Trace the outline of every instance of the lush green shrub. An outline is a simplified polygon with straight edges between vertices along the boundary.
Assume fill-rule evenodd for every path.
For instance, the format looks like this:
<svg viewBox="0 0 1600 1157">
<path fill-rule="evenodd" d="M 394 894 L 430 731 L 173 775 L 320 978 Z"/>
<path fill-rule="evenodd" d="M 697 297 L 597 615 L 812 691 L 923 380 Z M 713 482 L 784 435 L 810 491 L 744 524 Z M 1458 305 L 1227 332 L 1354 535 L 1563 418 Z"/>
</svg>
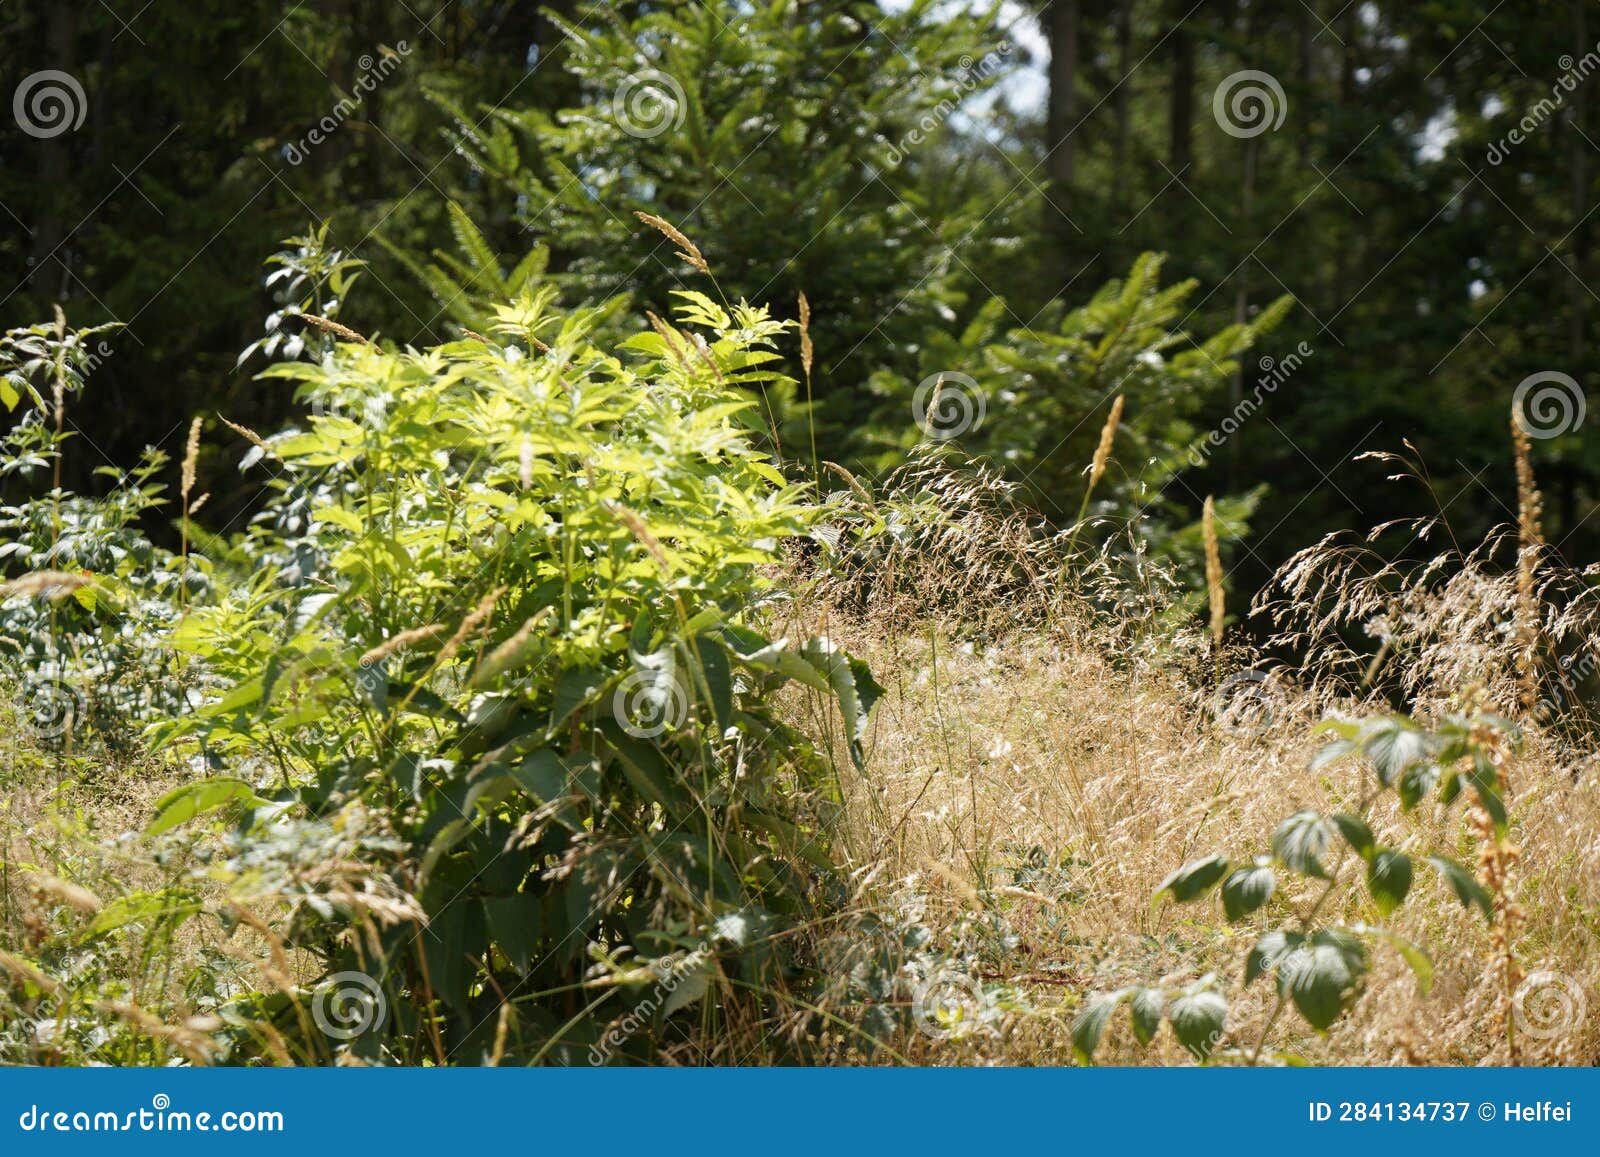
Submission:
<svg viewBox="0 0 1600 1157">
<path fill-rule="evenodd" d="M 1179 480 L 1192 448 L 1205 444 L 1196 418 L 1223 396 L 1241 358 L 1281 321 L 1290 303 L 1283 297 L 1250 321 L 1199 339 L 1184 329 L 1196 282 L 1161 285 L 1162 256 L 1148 252 L 1136 260 L 1127 277 L 1109 282 L 1081 307 L 1070 309 L 1055 301 L 1027 326 L 1007 324 L 1017 320 L 998 298 L 988 303 L 965 329 L 930 333 L 921 347 L 914 378 L 880 370 L 870 384 L 884 402 L 872 432 L 881 445 L 875 466 L 891 469 L 917 441 L 949 444 L 990 460 L 1019 485 L 1023 499 L 1059 526 L 1073 526 L 1086 515 L 1129 527 L 1150 551 L 1192 564 L 1200 557 L 1200 526 L 1192 521 L 1199 500 Z M 1219 518 L 1227 538 L 1242 538 L 1262 488 L 1219 502 Z M 1103 478 L 1087 473 L 1117 397 L 1125 399 L 1113 428 L 1112 469 Z M 1084 543 L 1116 536 L 1085 533 L 1078 538 Z"/>
<path fill-rule="evenodd" d="M 102 499 L 71 493 L 59 483 L 62 452 L 75 433 L 66 416 L 93 369 L 108 355 L 108 326 L 73 331 L 59 313 L 55 322 L 10 331 L 0 338 L 0 400 L 16 418 L 0 440 L 0 480 L 21 494 L 0 508 L 0 572 L 11 579 L 0 585 L 0 667 L 14 682 L 26 724 L 36 737 L 60 751 L 97 739 L 127 745 L 138 722 L 182 706 L 186 680 L 164 642 L 186 602 L 209 589 L 209 567 L 204 559 L 155 547 L 139 526 L 142 518 L 162 504 L 164 456 L 151 449 L 131 471 L 103 467 L 96 472 L 117 480 Z"/>
<path fill-rule="evenodd" d="M 761 310 L 682 293 L 681 329 L 660 322 L 613 354 L 587 341 L 594 314 L 557 315 L 547 289 L 500 308 L 493 333 L 425 351 L 390 351 L 353 339 L 322 361 L 280 363 L 262 377 L 295 382 L 312 413 L 303 427 L 260 441 L 252 458 L 273 472 L 275 497 L 250 532 L 245 550 L 261 569 L 215 604 L 193 610 L 172 642 L 227 689 L 160 731 L 169 744 L 195 740 L 225 773 L 170 795 L 153 825 L 158 832 L 214 807 L 243 811 L 223 873 L 243 894 L 291 898 L 293 943 L 313 949 L 332 975 L 364 974 L 370 1023 L 349 1045 L 374 1059 L 461 1061 L 648 1057 L 673 1037 L 671 1014 L 737 1021 L 803 978 L 796 926 L 808 919 L 824 846 L 807 798 L 831 795 L 829 763 L 772 711 L 771 690 L 790 677 L 832 697 L 852 739 L 878 691 L 866 671 L 819 638 L 794 647 L 759 633 L 765 566 L 811 519 L 801 490 L 788 484 L 751 439 L 754 402 L 746 387 L 773 379 L 774 343 L 785 328 Z M 336 846 L 358 830 L 392 844 L 399 854 L 354 856 L 381 867 L 382 880 L 355 884 L 333 866 L 355 855 Z M 274 1015 L 292 1025 L 299 1011 L 252 996 L 235 1009 L 236 1019 Z M 650 1008 L 608 1042 L 607 1026 L 642 1003 Z"/>
</svg>

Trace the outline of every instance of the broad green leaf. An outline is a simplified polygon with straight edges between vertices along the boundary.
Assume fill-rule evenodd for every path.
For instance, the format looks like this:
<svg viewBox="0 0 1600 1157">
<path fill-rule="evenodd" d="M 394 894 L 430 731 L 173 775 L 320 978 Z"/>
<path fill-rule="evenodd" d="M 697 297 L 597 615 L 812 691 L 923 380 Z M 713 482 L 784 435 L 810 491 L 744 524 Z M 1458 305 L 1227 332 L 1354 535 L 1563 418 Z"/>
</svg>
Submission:
<svg viewBox="0 0 1600 1157">
<path fill-rule="evenodd" d="M 1132 1025 L 1135 1038 L 1141 1046 L 1147 1046 L 1159 1029 L 1166 1003 L 1166 994 L 1161 988 L 1140 988 L 1133 996 L 1131 1001 Z"/>
<path fill-rule="evenodd" d="M 870 711 L 884 691 L 872 676 L 870 670 L 864 662 L 852 658 L 826 638 L 817 637 L 806 641 L 799 650 L 800 656 L 824 675 L 838 702 L 853 758 L 859 767 L 863 766 L 861 743 L 865 737 Z"/>
<path fill-rule="evenodd" d="M 1503 832 L 1507 825 L 1507 814 L 1500 788 L 1500 779 L 1498 770 L 1488 756 L 1480 752 L 1474 758 L 1472 771 L 1466 775 L 1466 781 L 1473 788 L 1479 802 L 1490 815 L 1497 830 Z"/>
<path fill-rule="evenodd" d="M 486 923 L 483 906 L 471 897 L 449 898 L 436 910 L 429 913 L 428 921 L 422 932 L 424 958 L 428 969 L 427 980 L 434 994 L 455 1010 L 465 1012 L 468 1006 L 469 986 L 473 965 L 469 957 L 481 955 L 484 949 Z"/>
<path fill-rule="evenodd" d="M 444 825 L 434 837 L 430 843 L 423 858 L 419 871 L 419 879 L 425 882 L 438 862 L 471 833 L 473 822 L 463 817 L 452 820 Z"/>
<path fill-rule="evenodd" d="M 1110 1017 L 1118 1005 L 1133 993 L 1133 988 L 1123 988 L 1110 993 L 1094 994 L 1090 996 L 1074 1018 L 1071 1030 L 1071 1037 L 1075 1056 L 1081 1064 L 1090 1064 Z"/>
<path fill-rule="evenodd" d="M 557 730 L 577 711 L 598 695 L 607 678 L 604 672 L 593 668 L 577 668 L 564 671 L 556 682 L 549 727 L 552 732 Z"/>
<path fill-rule="evenodd" d="M 705 994 L 716 972 L 713 960 L 705 954 L 696 954 L 691 960 L 679 962 L 669 978 L 672 982 L 672 987 L 662 1008 L 662 1015 L 667 1016 L 700 1000 Z M 663 988 L 668 983 L 664 979 Z"/>
<path fill-rule="evenodd" d="M 1306 1021 L 1320 1031 L 1325 1031 L 1358 996 L 1367 969 L 1367 954 L 1364 944 L 1347 932 L 1328 930 L 1317 933 L 1286 956 L 1279 968 L 1280 977 L 1286 979 L 1290 997 Z"/>
<path fill-rule="evenodd" d="M 1297 813 L 1283 822 L 1275 832 L 1271 841 L 1273 853 L 1285 866 L 1298 873 L 1317 878 L 1327 877 L 1321 861 L 1329 843 L 1330 831 L 1327 820 L 1315 811 L 1306 810 Z"/>
<path fill-rule="evenodd" d="M 1487 922 L 1493 922 L 1493 900 L 1490 894 L 1478 880 L 1462 865 L 1443 856 L 1431 855 L 1428 859 L 1439 871 L 1449 884 L 1463 907 L 1478 906 Z"/>
<path fill-rule="evenodd" d="M 542 804 L 560 798 L 566 794 L 567 771 L 559 756 L 552 749 L 544 748 L 534 752 L 510 770 L 511 776 L 527 793 Z"/>
<path fill-rule="evenodd" d="M 517 894 L 511 896 L 486 898 L 483 904 L 489 932 L 500 949 L 519 972 L 526 974 L 530 964 L 535 961 L 537 948 L 541 938 L 543 903 L 537 895 Z"/>
<path fill-rule="evenodd" d="M 217 777 L 181 787 L 164 795 L 156 804 L 156 814 L 146 829 L 146 835 L 158 835 L 200 815 L 231 804 L 253 804 L 262 802 L 249 785 L 238 779 Z"/>
<path fill-rule="evenodd" d="M 1227 1013 L 1227 1003 L 1223 995 L 1210 988 L 1179 995 L 1172 1003 L 1167 1014 L 1176 1036 L 1185 1049 L 1198 1060 L 1205 1061 L 1215 1049 L 1222 1037 Z"/>
<path fill-rule="evenodd" d="M 1354 851 L 1364 859 L 1370 857 L 1375 846 L 1375 841 L 1369 826 L 1361 818 L 1347 814 L 1342 813 L 1331 816 L 1331 821 Z"/>
<path fill-rule="evenodd" d="M 720 730 L 725 730 L 733 724 L 733 692 L 732 673 L 726 651 L 710 635 L 699 635 L 693 640 L 692 649 L 700 664 L 700 675 L 709 691 L 713 713 Z"/>
<path fill-rule="evenodd" d="M 1273 930 L 1264 934 L 1258 939 L 1247 957 L 1245 979 L 1247 986 L 1260 976 L 1270 971 L 1276 971 L 1281 963 L 1304 942 L 1304 935 Z"/>
<path fill-rule="evenodd" d="M 1407 768 L 1430 757 L 1429 736 L 1409 721 L 1398 718 L 1378 720 L 1372 724 L 1363 745 L 1367 755 L 1385 786 L 1392 786 Z"/>
<path fill-rule="evenodd" d="M 135 892 L 119 897 L 108 904 L 97 914 L 85 932 L 86 936 L 96 936 L 131 924 L 152 925 L 161 921 L 173 921 L 173 928 L 202 911 L 204 907 L 193 893 L 179 889 L 163 889 L 151 892 Z"/>
<path fill-rule="evenodd" d="M 1409 890 L 1413 879 L 1413 866 L 1409 856 L 1390 850 L 1376 851 L 1368 864 L 1367 878 L 1369 889 L 1380 912 L 1386 917 L 1400 906 Z"/>
<path fill-rule="evenodd" d="M 1171 874 L 1158 886 L 1155 896 L 1156 900 L 1164 893 L 1170 893 L 1177 902 L 1188 902 L 1199 898 L 1209 892 L 1227 873 L 1230 861 L 1219 855 L 1213 855 L 1184 866 Z"/>
<path fill-rule="evenodd" d="M 358 515 L 347 509 L 335 506 L 319 508 L 313 513 L 313 518 L 320 523 L 336 526 L 358 536 L 365 532 L 365 527 Z"/>
<path fill-rule="evenodd" d="M 1415 763 L 1402 773 L 1399 783 L 1399 792 L 1402 808 L 1408 811 L 1415 807 L 1428 793 L 1438 781 L 1441 774 L 1439 764 L 1430 762 Z"/>
<path fill-rule="evenodd" d="M 1348 739 L 1338 739 L 1320 749 L 1313 757 L 1309 766 L 1309 770 L 1314 773 L 1357 750 L 1357 744 Z"/>
<path fill-rule="evenodd" d="M 1276 886 L 1275 874 L 1270 866 L 1258 865 L 1254 867 L 1237 869 L 1228 876 L 1221 887 L 1225 914 L 1230 922 L 1237 921 L 1259 909 L 1271 898 Z"/>
</svg>

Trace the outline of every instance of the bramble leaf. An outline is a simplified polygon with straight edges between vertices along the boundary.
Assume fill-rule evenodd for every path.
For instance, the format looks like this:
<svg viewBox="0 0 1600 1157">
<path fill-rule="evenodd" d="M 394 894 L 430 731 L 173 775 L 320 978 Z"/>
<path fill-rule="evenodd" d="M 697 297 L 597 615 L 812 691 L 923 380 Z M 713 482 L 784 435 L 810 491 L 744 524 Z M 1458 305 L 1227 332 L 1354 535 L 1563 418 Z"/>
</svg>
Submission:
<svg viewBox="0 0 1600 1157">
<path fill-rule="evenodd" d="M 1229 866 L 1228 859 L 1216 854 L 1184 866 L 1171 874 L 1159 885 L 1156 894 L 1157 900 L 1164 893 L 1170 893 L 1177 902 L 1189 902 L 1204 896 L 1222 879 Z"/>
</svg>

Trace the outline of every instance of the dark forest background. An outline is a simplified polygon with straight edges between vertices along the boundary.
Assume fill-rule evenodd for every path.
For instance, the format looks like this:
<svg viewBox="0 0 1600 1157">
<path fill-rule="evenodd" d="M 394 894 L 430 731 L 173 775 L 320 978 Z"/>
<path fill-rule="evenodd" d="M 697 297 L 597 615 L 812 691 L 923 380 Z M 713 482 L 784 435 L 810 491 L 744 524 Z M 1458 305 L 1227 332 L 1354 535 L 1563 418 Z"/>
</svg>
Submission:
<svg viewBox="0 0 1600 1157">
<path fill-rule="evenodd" d="M 71 324 L 123 323 L 70 419 L 81 440 L 65 483 L 91 489 L 96 466 L 130 467 L 146 444 L 180 455 L 191 415 L 220 413 L 247 426 L 274 429 L 293 408 L 282 385 L 252 379 L 296 331 L 292 318 L 264 331 L 263 317 L 296 301 L 288 277 L 264 285 L 265 259 L 285 250 L 308 302 L 365 333 L 417 346 L 446 339 L 526 275 L 553 277 L 572 304 L 622 295 L 665 315 L 673 288 L 703 287 L 634 211 L 658 213 L 696 240 L 725 290 L 794 317 L 802 290 L 815 314 L 814 412 L 791 398 L 792 428 L 818 437 L 818 455 L 870 474 L 888 469 L 918 438 L 908 403 L 932 374 L 966 375 L 987 408 L 967 447 L 1012 470 L 1044 513 L 1069 521 L 1082 496 L 1082 472 L 1116 393 L 1128 394 L 1126 425 L 1155 465 L 1123 460 L 1124 484 L 1101 499 L 1134 511 L 1156 491 L 1174 537 L 1188 533 L 1206 494 L 1233 495 L 1233 582 L 1247 589 L 1325 531 L 1442 509 L 1464 541 L 1511 517 L 1508 413 L 1516 387 L 1534 373 L 1591 381 L 1599 310 L 1591 249 L 1600 190 L 1595 97 L 1600 5 L 1582 0 L 1058 0 L 1043 4 L 803 2 L 519 3 L 506 0 L 6 0 L 0 7 L 0 73 L 10 94 L 40 70 L 60 70 L 82 85 L 82 124 L 47 137 L 0 125 L 0 329 L 48 319 L 59 303 Z M 1168 325 L 1194 340 L 1141 351 L 1115 379 L 1084 371 L 1078 312 L 1146 253 L 1166 254 L 1162 283 L 1197 282 Z M 1589 424 L 1537 443 L 1549 541 L 1573 562 L 1593 558 L 1600 465 Z M 255 485 L 233 467 L 245 445 L 217 431 L 200 462 L 215 530 L 250 510 Z M 1272 78 L 1263 132 L 1227 132 L 1217 90 L 1245 70 Z M 1194 368 L 1180 351 L 1243 322 L 1263 329 L 1235 364 Z M 1303 349 L 1236 431 L 1204 456 L 1181 454 L 1257 393 L 1265 367 Z M 1431 492 L 1356 454 L 1408 443 L 1426 466 Z M 365 261 L 346 301 L 331 268 Z"/>
</svg>

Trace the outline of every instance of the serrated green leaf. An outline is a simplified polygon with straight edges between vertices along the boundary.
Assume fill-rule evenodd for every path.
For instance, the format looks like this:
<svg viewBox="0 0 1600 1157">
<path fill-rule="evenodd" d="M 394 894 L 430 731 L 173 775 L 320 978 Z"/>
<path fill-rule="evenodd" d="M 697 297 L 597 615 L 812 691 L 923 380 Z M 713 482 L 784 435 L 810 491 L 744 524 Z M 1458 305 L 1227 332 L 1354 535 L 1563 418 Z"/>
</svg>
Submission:
<svg viewBox="0 0 1600 1157">
<path fill-rule="evenodd" d="M 1309 766 L 1309 770 L 1314 773 L 1358 750 L 1357 744 L 1349 739 L 1338 739 L 1319 750 L 1313 757 Z"/>
<path fill-rule="evenodd" d="M 1426 858 L 1434 865 L 1449 884 L 1457 897 L 1464 907 L 1478 906 L 1487 921 L 1493 922 L 1493 899 L 1483 886 L 1465 867 L 1443 856 L 1432 855 Z"/>
<path fill-rule="evenodd" d="M 1133 988 L 1123 988 L 1110 993 L 1091 995 L 1074 1018 L 1071 1030 L 1071 1038 L 1075 1056 L 1081 1064 L 1090 1064 L 1110 1017 L 1120 1003 L 1133 993 Z"/>
<path fill-rule="evenodd" d="M 1321 861 L 1330 840 L 1330 829 L 1327 820 L 1319 813 L 1309 810 L 1296 813 L 1283 822 L 1274 833 L 1271 844 L 1274 855 L 1287 867 L 1301 874 L 1317 878 L 1327 878 Z"/>
<path fill-rule="evenodd" d="M 146 829 L 146 835 L 158 835 L 200 815 L 228 805 L 265 802 L 259 800 L 250 785 L 234 778 L 216 777 L 180 787 L 164 795 L 156 804 L 156 814 Z"/>
<path fill-rule="evenodd" d="M 1164 893 L 1170 893 L 1177 902 L 1189 902 L 1203 896 L 1221 880 L 1230 867 L 1228 859 L 1219 855 L 1212 855 L 1178 869 L 1161 882 L 1156 892 L 1157 900 Z"/>
<path fill-rule="evenodd" d="M 1399 783 L 1399 794 L 1403 810 L 1411 810 L 1423 799 L 1439 780 L 1440 769 L 1437 763 L 1424 762 L 1411 765 L 1402 773 Z"/>
<path fill-rule="evenodd" d="M 1369 889 L 1380 912 L 1385 916 L 1390 915 L 1404 900 L 1412 884 L 1413 868 L 1410 857 L 1391 850 L 1376 851 L 1368 863 L 1367 878 Z"/>
<path fill-rule="evenodd" d="M 1305 1020 L 1319 1031 L 1325 1031 L 1358 997 L 1366 971 L 1367 957 L 1365 946 L 1353 936 L 1341 931 L 1330 930 L 1316 933 L 1309 941 L 1292 950 L 1279 967 L 1280 976 L 1286 979 L 1290 997 Z"/>
<path fill-rule="evenodd" d="M 1228 876 L 1222 885 L 1222 896 L 1226 918 L 1231 922 L 1240 920 L 1265 905 L 1271 897 L 1276 887 L 1275 874 L 1271 866 L 1259 866 L 1237 869 Z"/>
<path fill-rule="evenodd" d="M 1159 1029 L 1166 1003 L 1166 993 L 1160 988 L 1140 988 L 1134 993 L 1131 1003 L 1132 1025 L 1135 1038 L 1141 1047 L 1147 1046 Z"/>
<path fill-rule="evenodd" d="M 1174 1000 L 1168 1010 L 1168 1019 L 1180 1043 L 1198 1060 L 1205 1061 L 1220 1043 L 1226 1019 L 1227 1003 L 1223 995 L 1210 988 L 1181 995 Z"/>
<path fill-rule="evenodd" d="M 1378 720 L 1370 726 L 1369 733 L 1363 741 L 1364 750 L 1385 786 L 1392 786 L 1407 768 L 1430 757 L 1429 735 L 1408 721 L 1398 718 Z"/>
<path fill-rule="evenodd" d="M 1358 817 L 1342 813 L 1331 816 L 1331 821 L 1355 852 L 1364 859 L 1370 856 L 1375 845 L 1375 840 L 1369 826 Z"/>
</svg>

